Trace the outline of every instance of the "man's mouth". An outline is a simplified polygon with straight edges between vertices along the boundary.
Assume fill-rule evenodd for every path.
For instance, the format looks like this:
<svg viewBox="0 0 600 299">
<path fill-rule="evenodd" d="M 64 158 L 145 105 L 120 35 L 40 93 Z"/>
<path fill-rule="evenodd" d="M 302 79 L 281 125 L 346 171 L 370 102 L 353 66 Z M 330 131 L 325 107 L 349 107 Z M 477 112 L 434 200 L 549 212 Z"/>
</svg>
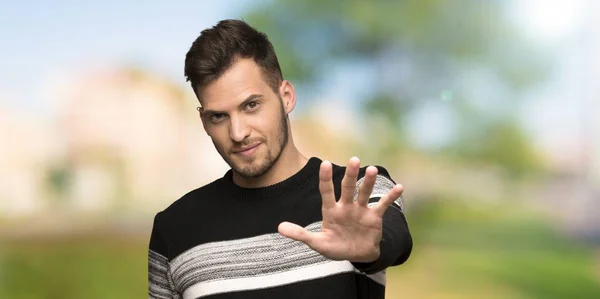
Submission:
<svg viewBox="0 0 600 299">
<path fill-rule="evenodd" d="M 249 146 L 238 149 L 236 149 L 232 152 L 235 154 L 245 155 L 249 155 L 253 153 L 257 147 L 262 143 L 260 142 Z"/>
</svg>

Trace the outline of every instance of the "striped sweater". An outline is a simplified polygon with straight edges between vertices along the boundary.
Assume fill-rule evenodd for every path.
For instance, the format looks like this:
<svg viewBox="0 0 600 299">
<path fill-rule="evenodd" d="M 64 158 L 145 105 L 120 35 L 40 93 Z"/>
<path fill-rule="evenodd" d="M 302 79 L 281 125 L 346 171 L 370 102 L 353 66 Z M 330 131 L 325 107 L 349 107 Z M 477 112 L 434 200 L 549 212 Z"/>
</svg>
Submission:
<svg viewBox="0 0 600 299">
<path fill-rule="evenodd" d="M 372 263 L 358 263 L 329 260 L 303 243 L 281 236 L 277 231 L 278 225 L 285 220 L 303 226 L 312 231 L 319 231 L 321 227 L 321 199 L 319 189 L 319 173 L 320 159 L 312 157 L 302 169 L 291 177 L 279 183 L 263 188 L 242 188 L 233 183 L 231 170 L 218 180 L 188 193 L 155 216 L 149 245 L 148 274 L 149 298 L 209 298 L 214 299 L 237 298 L 313 298 L 342 299 L 384 298 L 386 281 L 385 271 L 388 267 L 401 264 L 407 260 L 412 250 L 412 241 L 404 215 L 402 197 L 389 207 L 384 215 L 380 257 Z M 370 202 L 375 202 L 395 185 L 384 167 L 378 166 L 378 173 Z M 336 198 L 340 196 L 345 167 L 333 164 L 333 176 Z M 357 191 L 365 172 L 366 167 L 361 167 L 357 184 Z"/>
</svg>

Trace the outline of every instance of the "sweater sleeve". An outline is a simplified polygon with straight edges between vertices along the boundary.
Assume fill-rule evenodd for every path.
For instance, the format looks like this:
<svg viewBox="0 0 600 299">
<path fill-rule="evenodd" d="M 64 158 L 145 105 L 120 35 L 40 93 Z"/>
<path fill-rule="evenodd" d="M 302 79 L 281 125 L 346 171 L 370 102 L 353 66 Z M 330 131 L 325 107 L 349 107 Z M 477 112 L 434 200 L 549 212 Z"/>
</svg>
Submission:
<svg viewBox="0 0 600 299">
<path fill-rule="evenodd" d="M 148 295 L 149 299 L 180 299 L 181 297 L 174 288 L 170 273 L 168 259 L 168 247 L 161 231 L 159 216 L 160 212 L 154 217 L 154 221 L 149 244 L 148 263 Z"/>
<path fill-rule="evenodd" d="M 369 263 L 352 263 L 357 269 L 368 274 L 376 273 L 389 267 L 399 265 L 405 262 L 409 257 L 412 251 L 413 244 L 407 221 L 404 214 L 404 210 L 403 197 L 401 196 L 384 212 L 382 227 L 382 239 L 380 242 L 380 255 L 378 259 Z M 385 168 L 377 165 L 378 173 L 373 190 L 369 200 L 369 205 L 373 205 L 377 203 L 379 199 L 390 191 L 395 184 Z M 364 178 L 358 178 L 355 194 L 355 199 L 358 194 L 358 189 Z M 364 171 L 361 171 L 361 175 L 364 175 Z"/>
</svg>

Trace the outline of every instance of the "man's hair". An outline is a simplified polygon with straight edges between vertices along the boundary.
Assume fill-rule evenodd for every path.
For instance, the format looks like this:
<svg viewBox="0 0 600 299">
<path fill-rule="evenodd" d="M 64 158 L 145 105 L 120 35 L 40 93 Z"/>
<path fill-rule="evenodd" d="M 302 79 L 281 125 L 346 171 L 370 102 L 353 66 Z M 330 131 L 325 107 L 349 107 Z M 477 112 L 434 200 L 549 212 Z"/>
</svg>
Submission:
<svg viewBox="0 0 600 299">
<path fill-rule="evenodd" d="M 240 58 L 251 58 L 260 68 L 265 81 L 276 94 L 283 79 L 279 63 L 274 49 L 266 34 L 258 31 L 242 20 L 221 20 L 216 26 L 203 30 L 200 35 L 193 43 L 186 55 L 184 72 L 187 81 L 191 83 L 192 88 L 199 99 L 203 88 L 218 79 Z"/>
</svg>

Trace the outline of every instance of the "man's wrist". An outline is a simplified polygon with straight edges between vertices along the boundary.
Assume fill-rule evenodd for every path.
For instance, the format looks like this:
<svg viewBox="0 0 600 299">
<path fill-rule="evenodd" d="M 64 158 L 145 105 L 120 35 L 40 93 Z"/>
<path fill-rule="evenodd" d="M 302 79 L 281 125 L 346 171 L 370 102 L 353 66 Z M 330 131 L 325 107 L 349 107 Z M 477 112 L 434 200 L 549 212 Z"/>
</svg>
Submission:
<svg viewBox="0 0 600 299">
<path fill-rule="evenodd" d="M 377 262 L 381 254 L 380 248 L 378 247 L 373 254 L 371 254 L 368 256 L 362 257 L 358 257 L 354 259 L 349 260 L 354 266 L 356 268 L 359 270 L 367 269 L 368 268 Z"/>
</svg>

